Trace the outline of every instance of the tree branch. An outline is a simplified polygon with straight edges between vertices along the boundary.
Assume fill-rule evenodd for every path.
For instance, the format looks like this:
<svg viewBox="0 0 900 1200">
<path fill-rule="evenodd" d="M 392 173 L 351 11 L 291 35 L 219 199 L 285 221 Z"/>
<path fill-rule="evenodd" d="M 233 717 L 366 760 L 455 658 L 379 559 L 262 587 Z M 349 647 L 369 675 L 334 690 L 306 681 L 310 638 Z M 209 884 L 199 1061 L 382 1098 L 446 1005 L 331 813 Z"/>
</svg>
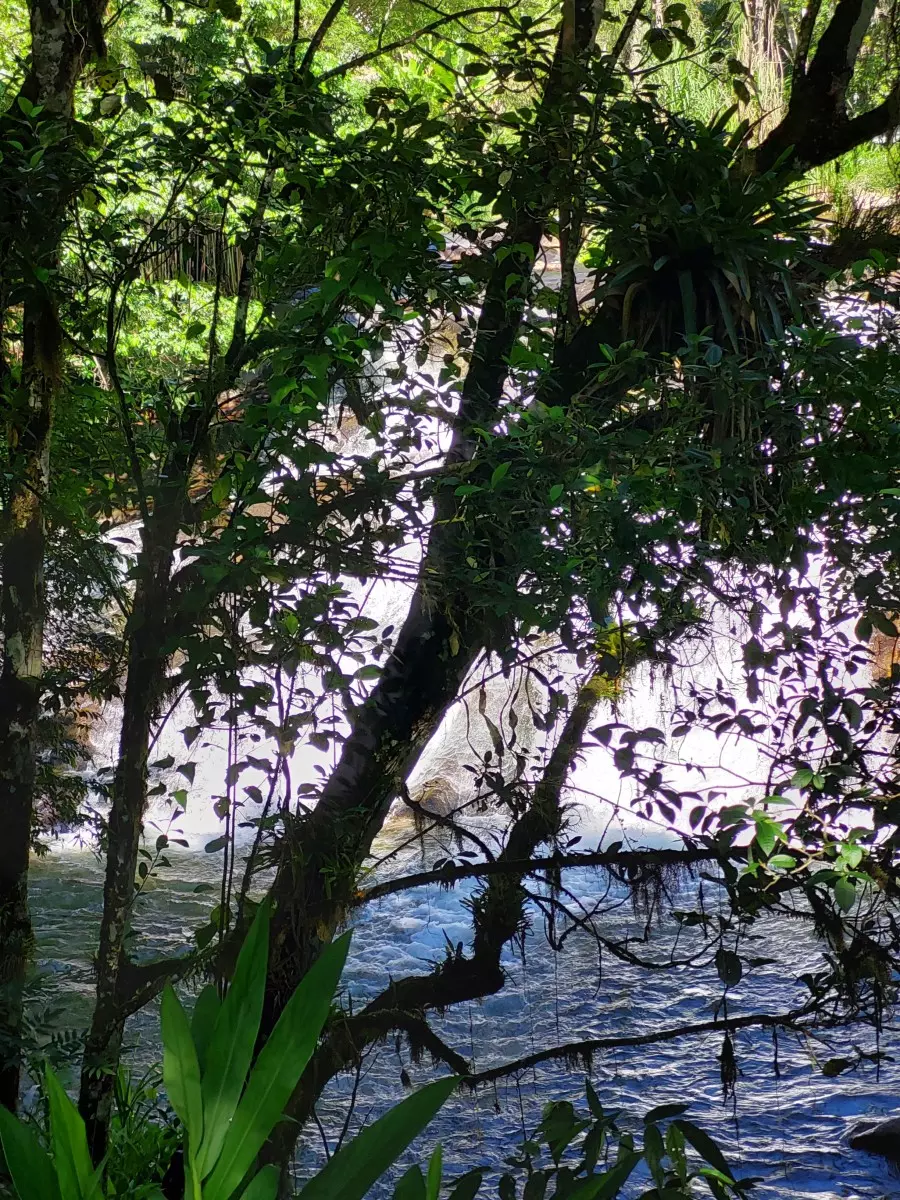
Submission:
<svg viewBox="0 0 900 1200">
<path fill-rule="evenodd" d="M 310 41 L 300 65 L 300 73 L 303 74 L 310 70 L 315 56 L 335 21 L 344 7 L 346 0 L 334 0 L 331 4 Z"/>
<path fill-rule="evenodd" d="M 569 1061 L 585 1061 L 597 1052 L 656 1044 L 681 1038 L 719 1032 L 731 1032 L 752 1027 L 797 1029 L 799 1021 L 812 1010 L 808 1006 L 781 1014 L 753 1014 L 742 1017 L 717 1019 L 685 1025 L 663 1028 L 644 1034 L 612 1038 L 590 1039 L 556 1046 L 463 1078 L 464 1085 L 471 1089 L 509 1075 L 516 1074 L 546 1062 L 558 1059 Z"/>
<path fill-rule="evenodd" d="M 793 65 L 792 78 L 796 79 L 805 75 L 809 51 L 815 27 L 821 7 L 822 0 L 809 0 L 808 6 L 804 11 L 799 25 L 797 37 L 797 45 Z"/>
<path fill-rule="evenodd" d="M 581 867 L 620 867 L 627 871 L 648 866 L 685 866 L 722 861 L 723 855 L 716 851 L 693 849 L 685 850 L 662 849 L 629 851 L 614 850 L 551 855 L 521 859 L 506 859 L 453 866 L 445 866 L 435 870 L 416 873 L 379 883 L 357 893 L 353 907 L 358 907 L 375 900 L 404 891 L 435 884 L 448 888 L 465 879 L 510 875 L 527 876 L 543 870 L 575 869 Z M 729 860 L 740 861 L 746 856 L 736 849 L 727 856 Z"/>
<path fill-rule="evenodd" d="M 828 162 L 856 147 L 900 127 L 900 79 L 895 85 L 885 102 L 851 120 L 847 110 L 846 97 L 864 39 L 871 25 L 876 9 L 875 0 L 839 0 L 830 20 L 820 38 L 812 60 L 807 67 L 807 59 L 820 4 L 818 0 L 812 4 L 801 26 L 792 79 L 791 95 L 785 117 L 757 148 L 748 151 L 741 166 L 749 172 L 770 170 L 778 161 L 789 168 L 805 170 Z"/>
</svg>

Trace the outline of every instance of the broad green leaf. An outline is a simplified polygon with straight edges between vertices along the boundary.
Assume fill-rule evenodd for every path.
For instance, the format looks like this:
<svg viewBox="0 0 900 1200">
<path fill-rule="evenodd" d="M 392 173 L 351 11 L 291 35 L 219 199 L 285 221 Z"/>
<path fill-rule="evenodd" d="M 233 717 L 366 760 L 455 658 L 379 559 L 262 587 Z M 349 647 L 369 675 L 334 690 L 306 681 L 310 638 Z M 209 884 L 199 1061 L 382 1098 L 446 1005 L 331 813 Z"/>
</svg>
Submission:
<svg viewBox="0 0 900 1200">
<path fill-rule="evenodd" d="M 45 1074 L 45 1084 L 49 1106 L 51 1145 L 58 1180 L 63 1200 L 88 1200 L 94 1190 L 94 1168 L 88 1148 L 84 1123 L 71 1099 L 67 1095 L 55 1073 L 48 1065 Z"/>
<path fill-rule="evenodd" d="M 408 1097 L 373 1124 L 365 1128 L 330 1160 L 320 1173 L 310 1180 L 300 1192 L 300 1200 L 360 1200 L 432 1119 L 456 1087 L 456 1077 L 450 1077 L 431 1084 Z"/>
<path fill-rule="evenodd" d="M 419 1166 L 414 1164 L 403 1175 L 397 1183 L 394 1191 L 393 1200 L 426 1200 L 426 1188 L 425 1179 Z"/>
<path fill-rule="evenodd" d="M 191 1019 L 191 1032 L 201 1072 L 205 1071 L 206 1055 L 220 1010 L 221 1004 L 215 985 L 209 984 L 200 991 L 195 1003 Z"/>
<path fill-rule="evenodd" d="M 59 1200 L 60 1192 L 52 1160 L 40 1144 L 33 1131 L 6 1109 L 0 1106 L 0 1139 L 9 1173 L 12 1178 L 19 1200 Z"/>
<path fill-rule="evenodd" d="M 763 854 L 767 857 L 771 854 L 777 842 L 783 839 L 784 831 L 780 824 L 763 814 L 757 813 L 753 815 L 756 825 L 756 840 Z"/>
<path fill-rule="evenodd" d="M 349 932 L 327 948 L 294 991 L 268 1040 L 260 1053 L 232 1122 L 218 1161 L 204 1189 L 204 1200 L 228 1200 L 252 1166 L 259 1151 L 279 1120 L 314 1050 L 330 1009 L 332 999 L 343 969 L 350 943 Z"/>
<path fill-rule="evenodd" d="M 200 1069 L 196 1049 L 185 1012 L 171 984 L 166 984 L 161 1003 L 161 1033 L 163 1044 L 163 1076 L 169 1099 L 175 1112 L 181 1120 L 187 1132 L 189 1155 L 195 1157 L 203 1135 L 203 1112 Z"/>
<path fill-rule="evenodd" d="M 847 912 L 852 909 L 856 899 L 856 890 L 853 883 L 847 878 L 842 876 L 835 881 L 834 886 L 834 894 L 838 905 L 843 912 Z"/>
<path fill-rule="evenodd" d="M 706 1162 L 731 1180 L 735 1178 L 734 1174 L 717 1144 L 701 1128 L 686 1120 L 680 1119 L 676 1121 L 677 1126 L 694 1149 Z"/>
<path fill-rule="evenodd" d="M 261 1169 L 253 1179 L 242 1194 L 241 1200 L 276 1200 L 280 1179 L 280 1173 L 277 1167 L 270 1165 Z"/>
<path fill-rule="evenodd" d="M 220 1009 L 206 1055 L 207 1066 L 202 1082 L 204 1134 L 196 1159 L 199 1177 L 204 1179 L 213 1169 L 224 1144 L 249 1071 L 262 1015 L 268 954 L 269 910 L 267 905 L 261 905 L 238 956 L 232 984 Z"/>
<path fill-rule="evenodd" d="M 645 1124 L 649 1124 L 681 1116 L 691 1107 L 687 1104 L 664 1104 L 656 1107 L 648 1111 L 643 1118 Z"/>
<path fill-rule="evenodd" d="M 664 1172 L 661 1164 L 665 1154 L 665 1148 L 662 1135 L 656 1124 L 650 1123 L 645 1127 L 644 1146 L 644 1157 L 656 1185 L 658 1189 L 664 1186 Z"/>
<path fill-rule="evenodd" d="M 473 1200 L 480 1188 L 484 1174 L 483 1170 L 476 1169 L 466 1173 L 456 1181 L 449 1195 L 447 1200 Z"/>
<path fill-rule="evenodd" d="M 492 489 L 496 488 L 509 472 L 511 463 L 505 460 L 496 466 L 492 473 L 490 484 Z"/>
<path fill-rule="evenodd" d="M 715 964 L 722 983 L 728 988 L 736 986 L 740 983 L 743 973 L 743 967 L 740 957 L 733 952 L 721 947 L 715 954 Z"/>
<path fill-rule="evenodd" d="M 569 1200 L 613 1200 L 643 1157 L 634 1151 L 627 1151 L 610 1170 L 583 1182 L 570 1194 Z"/>
</svg>

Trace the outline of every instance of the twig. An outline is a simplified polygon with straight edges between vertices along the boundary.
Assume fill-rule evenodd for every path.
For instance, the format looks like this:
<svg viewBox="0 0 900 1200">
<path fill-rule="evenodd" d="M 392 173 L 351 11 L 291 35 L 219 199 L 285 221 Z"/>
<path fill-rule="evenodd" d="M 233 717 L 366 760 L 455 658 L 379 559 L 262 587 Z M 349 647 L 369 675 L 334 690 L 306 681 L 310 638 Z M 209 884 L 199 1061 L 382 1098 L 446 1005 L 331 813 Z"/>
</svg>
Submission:
<svg viewBox="0 0 900 1200">
<path fill-rule="evenodd" d="M 364 54 L 324 73 L 318 78 L 320 82 L 345 75 L 359 67 L 381 56 L 415 43 L 419 38 L 427 35 L 449 23 L 456 22 L 468 16 L 488 13 L 508 15 L 512 10 L 507 6 L 488 5 L 476 7 L 445 16 L 423 27 L 414 34 L 387 44 Z"/>
</svg>

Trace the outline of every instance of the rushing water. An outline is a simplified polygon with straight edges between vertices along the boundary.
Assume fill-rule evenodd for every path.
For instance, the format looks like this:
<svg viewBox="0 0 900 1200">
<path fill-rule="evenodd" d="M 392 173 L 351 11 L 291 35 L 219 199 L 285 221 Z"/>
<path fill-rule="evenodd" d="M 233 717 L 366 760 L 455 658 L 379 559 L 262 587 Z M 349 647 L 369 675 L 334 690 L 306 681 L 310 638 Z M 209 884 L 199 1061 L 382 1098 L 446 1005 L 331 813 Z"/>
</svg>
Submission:
<svg viewBox="0 0 900 1200">
<path fill-rule="evenodd" d="M 745 1173 L 765 1177 L 759 1196 L 828 1200 L 851 1197 L 868 1200 L 900 1195 L 900 1186 L 880 1159 L 848 1150 L 846 1132 L 860 1116 L 890 1113 L 900 1092 L 900 1065 L 888 1062 L 829 1079 L 813 1063 L 846 1053 L 854 1042 L 865 1052 L 876 1048 L 871 1030 L 844 1033 L 828 1044 L 807 1045 L 781 1034 L 776 1075 L 771 1032 L 752 1030 L 737 1034 L 735 1042 L 740 1073 L 735 1107 L 723 1105 L 718 1061 L 721 1036 L 711 1035 L 604 1053 L 593 1061 L 591 1077 L 605 1105 L 622 1111 L 623 1126 L 639 1128 L 641 1114 L 658 1103 L 691 1102 L 691 1115 L 715 1132 Z M 608 958 L 599 964 L 596 947 L 585 937 L 571 939 L 561 956 L 551 953 L 539 925 L 527 935 L 524 953 L 510 947 L 505 962 L 509 980 L 501 994 L 433 1019 L 434 1029 L 480 1071 L 556 1043 L 589 1038 L 627 1036 L 709 1018 L 722 990 L 714 972 L 683 968 L 652 973 Z M 358 916 L 346 982 L 356 1005 L 382 988 L 390 976 L 423 969 L 444 953 L 445 937 L 468 946 L 470 923 L 463 904 L 472 884 L 448 892 L 431 887 L 381 899 Z M 95 943 L 102 900 L 102 874 L 92 854 L 64 852 L 34 866 L 31 888 L 42 965 L 66 999 L 63 1025 L 76 1028 L 87 1020 L 91 997 L 89 956 Z M 497 1169 L 549 1097 L 579 1099 L 583 1093 L 583 1075 L 553 1064 L 451 1101 L 415 1149 L 420 1161 L 435 1138 L 442 1140 L 449 1172 L 482 1163 Z M 216 877 L 213 857 L 194 851 L 176 851 L 160 884 L 141 904 L 142 943 L 155 952 L 184 948 L 208 911 L 208 899 L 192 889 Z M 755 972 L 731 995 L 730 1014 L 787 1009 L 801 997 L 795 976 L 815 964 L 818 951 L 797 925 L 781 922 L 767 926 L 752 953 L 777 961 Z M 366 1058 L 354 1121 L 369 1119 L 402 1095 L 401 1066 L 418 1085 L 432 1074 L 427 1063 L 415 1065 L 389 1041 Z M 156 1012 L 136 1016 L 129 1028 L 130 1058 L 138 1065 L 158 1058 Z M 607 933 L 641 932 L 644 922 L 624 890 L 602 921 Z M 352 1079 L 337 1079 L 320 1104 L 320 1116 L 330 1132 L 342 1125 Z M 605 895 L 609 883 L 600 873 L 579 870 L 567 881 L 586 904 Z M 321 1156 L 321 1142 L 308 1132 L 297 1156 L 300 1174 Z M 642 953 L 664 946 L 673 928 L 664 920 Z M 900 1040 L 889 1027 L 880 1048 L 900 1054 Z M 417 867 L 419 850 L 411 847 L 398 865 L 407 870 Z M 696 885 L 685 879 L 682 904 L 690 901 Z"/>
<path fill-rule="evenodd" d="M 880 1159 L 848 1150 L 846 1132 L 861 1116 L 894 1112 L 900 1102 L 900 1064 L 888 1060 L 826 1079 L 816 1062 L 876 1049 L 873 1031 L 863 1027 L 814 1044 L 781 1034 L 776 1054 L 770 1031 L 747 1030 L 734 1038 L 740 1075 L 734 1103 L 723 1104 L 719 1067 L 720 1035 L 680 1039 L 597 1055 L 590 1076 L 605 1106 L 621 1110 L 623 1127 L 639 1128 L 642 1114 L 659 1103 L 691 1102 L 691 1116 L 715 1132 L 744 1174 L 762 1176 L 761 1199 L 869 1200 L 900 1195 L 900 1184 Z M 552 1045 L 589 1038 L 628 1037 L 710 1018 L 721 999 L 721 984 L 712 969 L 678 968 L 652 971 L 599 955 L 587 935 L 572 936 L 562 954 L 551 953 L 538 916 L 522 948 L 507 948 L 505 989 L 496 996 L 431 1019 L 434 1029 L 479 1071 Z M 138 904 L 141 951 L 159 955 L 186 949 L 209 914 L 210 898 L 194 888 L 218 882 L 219 859 L 202 848 L 222 828 L 209 800 L 219 792 L 228 766 L 227 737 L 210 732 L 186 756 L 181 731 L 193 715 L 177 709 L 154 749 L 157 758 L 196 759 L 189 809 L 177 822 L 190 847 L 169 850 L 171 864 Z M 96 944 L 102 901 L 102 867 L 91 853 L 63 839 L 49 858 L 33 864 L 31 894 L 41 962 L 51 996 L 63 997 L 62 1028 L 84 1028 L 93 999 L 89 958 Z M 472 882 L 449 892 L 431 887 L 384 898 L 359 912 L 345 983 L 356 1007 L 384 987 L 390 976 L 425 971 L 452 943 L 468 947 L 472 925 L 464 903 L 476 886 Z M 584 1075 L 556 1063 L 450 1101 L 410 1156 L 421 1160 L 436 1137 L 442 1141 L 449 1174 L 483 1163 L 496 1171 L 549 1097 L 581 1099 Z M 760 927 L 753 955 L 775 961 L 751 972 L 729 996 L 729 1015 L 790 1010 L 804 999 L 797 976 L 817 965 L 819 950 L 800 923 L 781 920 Z M 636 671 L 615 716 L 638 727 L 649 723 L 669 733 L 673 695 L 691 683 L 724 678 L 740 689 L 740 644 L 727 614 L 700 658 L 660 686 L 647 667 Z M 585 845 L 622 838 L 643 845 L 658 834 L 629 811 L 630 794 L 606 750 L 598 746 L 584 756 L 569 780 Z M 705 769 L 705 787 L 718 787 L 730 802 L 761 793 L 755 783 L 766 777 L 758 746 L 696 730 L 680 740 L 667 739 L 666 756 L 674 786 L 697 787 L 696 765 Z M 492 744 L 466 704 L 455 705 L 409 781 L 414 797 L 434 786 L 458 802 L 471 794 L 471 776 L 462 768 Z M 402 1095 L 401 1068 L 420 1084 L 431 1074 L 427 1064 L 413 1064 L 391 1041 L 366 1057 L 353 1117 L 353 1129 Z M 609 937 L 640 936 L 646 923 L 623 888 L 618 895 L 601 873 L 576 871 L 565 882 L 586 906 L 605 897 L 601 926 Z M 382 626 L 401 621 L 409 599 L 408 586 L 377 584 L 364 598 L 364 611 Z M 156 1011 L 136 1015 L 129 1027 L 129 1057 L 136 1066 L 159 1059 Z M 354 1080 L 343 1076 L 325 1093 L 318 1114 L 329 1134 L 341 1128 Z M 290 760 L 294 782 L 310 779 L 333 764 L 330 754 L 301 745 Z M 483 683 L 490 713 L 505 711 L 524 678 L 492 678 L 488 662 Z M 111 707 L 95 733 L 95 767 L 113 764 L 119 718 Z M 416 870 L 442 853 L 436 844 L 412 842 L 391 861 L 391 873 Z M 663 960 L 675 933 L 674 921 L 663 918 L 640 953 Z M 307 1130 L 297 1156 L 301 1174 L 322 1157 L 321 1141 Z M 396 817 L 384 831 L 381 853 L 410 837 L 408 818 Z M 697 881 L 685 878 L 672 898 L 674 908 L 693 906 Z M 888 1026 L 879 1048 L 900 1058 L 900 1037 Z M 573 676 L 572 668 L 549 647 L 545 668 Z M 528 708 L 519 696 L 519 734 L 527 741 Z M 184 785 L 170 767 L 160 775 L 172 787 Z M 165 824 L 165 807 L 158 802 L 149 817 Z M 401 553 L 412 566 L 419 550 L 413 544 Z M 248 769 L 240 785 L 263 781 Z"/>
</svg>

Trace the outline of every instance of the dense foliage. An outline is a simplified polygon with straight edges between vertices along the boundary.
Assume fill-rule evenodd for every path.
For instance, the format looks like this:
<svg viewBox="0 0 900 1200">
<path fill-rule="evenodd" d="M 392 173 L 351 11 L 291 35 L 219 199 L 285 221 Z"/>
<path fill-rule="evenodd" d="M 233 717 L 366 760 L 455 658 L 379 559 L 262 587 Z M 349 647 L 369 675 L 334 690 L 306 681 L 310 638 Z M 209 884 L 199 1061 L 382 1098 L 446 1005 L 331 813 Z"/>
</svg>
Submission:
<svg viewBox="0 0 900 1200">
<path fill-rule="evenodd" d="M 313 1021 L 308 1065 L 274 1106 L 263 1157 L 283 1165 L 328 1082 L 386 1036 L 401 1036 L 477 1084 L 554 1057 L 588 1055 L 607 1040 L 555 1047 L 479 1074 L 429 1026 L 429 1015 L 503 989 L 503 949 L 541 919 L 555 948 L 577 933 L 625 963 L 661 968 L 581 907 L 564 882 L 571 867 L 597 867 L 652 915 L 668 905 L 673 874 L 700 873 L 694 900 L 675 911 L 680 965 L 715 966 L 723 997 L 706 1028 L 722 1035 L 722 1085 L 734 1089 L 733 1029 L 751 1024 L 801 1031 L 885 1019 L 898 970 L 897 633 L 900 494 L 894 208 L 820 191 L 828 171 L 870 152 L 887 180 L 900 95 L 885 13 L 853 0 L 734 23 L 727 8 L 671 4 L 595 12 L 591 5 L 353 8 L 337 0 L 319 16 L 271 3 L 155 6 L 35 0 L 22 22 L 9 18 L 0 121 L 0 386 L 7 427 L 2 476 L 0 738 L 0 953 L 4 1104 L 15 1109 L 30 1033 L 22 1002 L 32 956 L 27 857 L 62 822 L 96 840 L 106 871 L 94 1014 L 84 1045 L 79 1106 L 94 1163 L 106 1152 L 126 1020 L 158 996 L 174 1021 L 174 981 L 203 975 L 230 998 L 239 986 L 232 968 L 263 893 L 272 912 L 258 1018 L 244 1031 L 259 1071 L 296 997 L 329 959 L 329 945 L 358 908 L 387 894 L 476 878 L 470 938 L 425 972 L 389 980 L 381 994 Z M 139 933 L 188 805 L 213 808 L 222 832 L 205 849 L 222 857 L 219 895 L 189 954 L 156 960 Z M 732 1014 L 729 997 L 752 970 L 754 929 L 774 915 L 808 924 L 821 946 L 821 969 L 800 975 L 790 1011 Z M 636 813 L 665 833 L 665 849 L 608 840 L 586 848 L 574 831 L 572 774 L 585 750 L 608 755 Z M 557 1107 L 544 1116 L 553 1167 L 528 1166 L 530 1195 L 614 1195 L 591 1184 L 609 1122 L 592 1101 L 593 1129 Z M 691 1194 L 686 1138 L 727 1193 L 731 1171 L 678 1113 L 664 1136 L 650 1118 L 643 1155 L 658 1195 Z M 455 765 L 471 777 L 449 806 L 429 806 L 414 771 L 455 704 L 466 709 L 467 737 Z M 415 876 L 392 875 L 372 854 L 395 802 L 446 837 Z M 622 699 L 648 666 L 669 673 L 674 714 L 666 730 L 623 721 Z M 701 736 L 758 747 L 758 771 L 729 796 L 695 751 Z M 686 663 L 725 634 L 738 649 L 730 676 L 689 681 Z M 118 758 L 107 774 L 89 772 L 98 713 L 120 713 Z M 201 752 L 216 737 L 228 744 L 222 777 L 208 787 Z M 623 1141 L 609 1188 L 620 1186 L 641 1155 Z M 560 1165 L 562 1149 L 585 1133 L 578 1173 Z M 168 1086 L 192 1152 L 195 1120 Z M 400 1195 L 438 1194 L 411 1172 Z"/>
</svg>

